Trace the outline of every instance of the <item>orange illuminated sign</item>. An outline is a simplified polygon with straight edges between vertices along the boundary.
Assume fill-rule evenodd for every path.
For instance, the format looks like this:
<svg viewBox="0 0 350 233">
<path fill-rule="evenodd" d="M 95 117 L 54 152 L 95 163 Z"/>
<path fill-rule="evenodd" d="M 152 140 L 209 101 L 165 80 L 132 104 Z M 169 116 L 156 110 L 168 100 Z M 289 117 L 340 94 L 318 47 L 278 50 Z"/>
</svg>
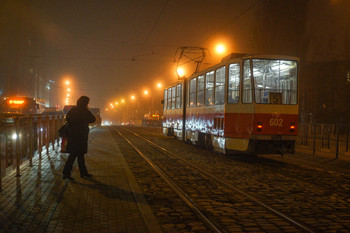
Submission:
<svg viewBox="0 0 350 233">
<path fill-rule="evenodd" d="M 9 100 L 8 103 L 12 105 L 12 104 L 15 105 L 20 105 L 24 104 L 24 100 Z"/>
</svg>

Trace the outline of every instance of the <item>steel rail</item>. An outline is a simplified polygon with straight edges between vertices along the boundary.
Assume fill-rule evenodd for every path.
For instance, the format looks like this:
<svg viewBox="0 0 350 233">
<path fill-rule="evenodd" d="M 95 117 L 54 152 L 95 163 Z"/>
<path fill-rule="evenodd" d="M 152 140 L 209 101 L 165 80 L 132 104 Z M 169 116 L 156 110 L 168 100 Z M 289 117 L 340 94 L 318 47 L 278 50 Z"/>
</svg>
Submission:
<svg viewBox="0 0 350 233">
<path fill-rule="evenodd" d="M 179 187 L 154 163 L 152 161 L 148 156 L 143 153 L 118 130 L 112 127 L 110 127 L 114 130 L 122 137 L 123 137 L 126 142 L 140 155 L 142 156 L 144 160 L 148 163 L 157 174 L 172 188 L 176 193 L 194 212 L 205 224 L 215 232 L 221 233 L 226 231 L 220 230 L 221 227 L 217 226 L 215 222 L 205 215 L 198 205 Z"/>
<path fill-rule="evenodd" d="M 165 148 L 160 146 L 146 138 L 126 128 L 122 128 L 137 136 L 143 139 L 151 144 L 155 147 L 174 157 L 175 158 L 179 159 L 191 167 L 192 167 L 199 172 L 203 174 L 220 183 L 228 188 L 237 192 L 258 204 L 259 205 L 265 208 L 276 215 L 286 220 L 292 224 L 307 232 L 312 233 L 318 232 L 303 224 L 299 222 L 275 209 L 260 201 L 256 198 L 242 190 L 237 188 L 233 186 L 227 181 L 214 175 L 195 165 L 194 165 L 187 160 L 182 157 L 175 154 Z"/>
</svg>

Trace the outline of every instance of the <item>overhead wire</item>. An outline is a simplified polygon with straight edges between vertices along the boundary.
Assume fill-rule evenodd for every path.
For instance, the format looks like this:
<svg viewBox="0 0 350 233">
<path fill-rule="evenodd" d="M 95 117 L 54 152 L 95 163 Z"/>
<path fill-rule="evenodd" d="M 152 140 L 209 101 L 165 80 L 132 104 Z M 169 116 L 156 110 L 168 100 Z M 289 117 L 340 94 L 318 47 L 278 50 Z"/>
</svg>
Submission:
<svg viewBox="0 0 350 233">
<path fill-rule="evenodd" d="M 159 22 L 168 4 L 169 0 L 166 0 L 165 3 L 162 8 L 151 28 L 144 41 L 140 49 L 139 50 L 139 51 L 143 50 L 144 47 L 147 43 L 149 39 Z M 128 73 L 131 69 L 132 71 L 133 65 L 134 63 L 131 63 Z M 138 55 L 134 56 L 132 57 L 138 57 L 136 56 Z M 164 72 L 163 70 L 162 74 Z"/>
<path fill-rule="evenodd" d="M 243 15 L 248 11 L 254 7 L 260 0 L 256 0 L 250 5 L 242 11 L 221 27 L 219 28 L 208 36 L 207 38 L 198 44 L 199 45 L 203 44 L 204 43 L 210 39 L 213 36 L 224 29 L 225 28 L 231 24 Z"/>
<path fill-rule="evenodd" d="M 196 45 L 198 45 L 198 46 L 205 43 L 207 41 L 213 36 L 224 29 L 230 25 L 238 19 L 243 15 L 254 7 L 260 0 L 256 0 L 246 8 L 240 12 L 235 16 L 231 19 L 225 24 L 212 33 L 205 39 Z M 165 69 L 156 76 L 158 76 L 166 71 L 166 69 Z M 185 62 L 184 64 L 188 63 L 189 62 Z"/>
</svg>

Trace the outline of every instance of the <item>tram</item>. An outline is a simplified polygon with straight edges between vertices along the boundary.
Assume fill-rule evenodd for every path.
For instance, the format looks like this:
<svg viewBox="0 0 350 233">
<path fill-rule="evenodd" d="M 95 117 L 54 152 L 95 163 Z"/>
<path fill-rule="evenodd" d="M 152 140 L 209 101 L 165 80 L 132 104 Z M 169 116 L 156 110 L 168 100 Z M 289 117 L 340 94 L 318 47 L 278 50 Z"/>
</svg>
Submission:
<svg viewBox="0 0 350 233">
<path fill-rule="evenodd" d="M 258 154 L 275 154 L 294 153 L 294 148 L 298 126 L 298 69 L 299 59 L 295 57 L 276 55 L 258 55 L 230 54 L 219 63 L 212 67 L 194 74 L 190 77 L 177 82 L 164 90 L 163 134 L 170 136 L 225 153 L 234 152 L 244 152 Z"/>
<path fill-rule="evenodd" d="M 160 118 L 159 114 L 155 113 L 156 114 L 152 114 L 148 113 L 150 114 L 145 114 L 142 120 L 142 125 L 144 126 L 157 127 L 161 127 L 162 125 L 162 120 Z"/>
<path fill-rule="evenodd" d="M 44 112 L 45 108 L 45 101 L 44 99 L 29 97 L 5 97 L 1 105 L 2 111 L 2 113 L 9 114 L 41 114 Z"/>
</svg>

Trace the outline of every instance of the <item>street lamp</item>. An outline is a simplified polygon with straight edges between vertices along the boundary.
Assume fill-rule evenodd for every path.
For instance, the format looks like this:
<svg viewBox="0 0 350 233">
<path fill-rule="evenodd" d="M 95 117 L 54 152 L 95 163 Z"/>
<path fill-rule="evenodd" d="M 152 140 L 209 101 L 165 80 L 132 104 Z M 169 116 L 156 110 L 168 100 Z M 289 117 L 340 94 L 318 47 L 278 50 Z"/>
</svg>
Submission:
<svg viewBox="0 0 350 233">
<path fill-rule="evenodd" d="M 185 75 L 185 71 L 182 67 L 178 67 L 177 70 L 177 74 L 179 78 L 183 78 Z"/>
<path fill-rule="evenodd" d="M 218 54 L 223 54 L 226 50 L 225 46 L 223 44 L 219 44 L 215 47 L 217 48 L 215 49 Z"/>
</svg>

